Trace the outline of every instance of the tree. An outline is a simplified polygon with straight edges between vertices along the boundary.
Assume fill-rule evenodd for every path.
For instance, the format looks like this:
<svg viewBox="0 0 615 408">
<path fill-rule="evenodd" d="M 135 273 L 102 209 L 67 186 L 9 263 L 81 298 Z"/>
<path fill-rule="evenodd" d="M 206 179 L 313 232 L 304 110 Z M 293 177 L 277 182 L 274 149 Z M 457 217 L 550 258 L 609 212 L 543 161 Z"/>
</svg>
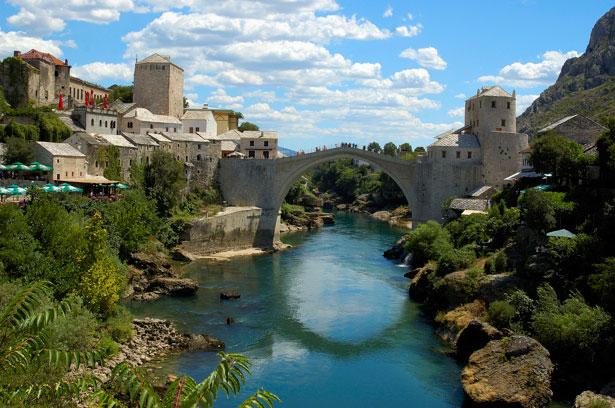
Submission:
<svg viewBox="0 0 615 408">
<path fill-rule="evenodd" d="M 521 209 L 522 216 L 528 226 L 533 229 L 540 232 L 546 232 L 556 226 L 555 209 L 549 197 L 544 192 L 532 189 L 528 190 L 520 197 L 519 202 Z"/>
<path fill-rule="evenodd" d="M 250 122 L 242 122 L 240 126 L 239 125 L 238 130 L 242 132 L 247 131 L 258 131 L 259 129 L 259 127 L 257 125 Z"/>
<path fill-rule="evenodd" d="M 392 142 L 388 142 L 384 145 L 383 149 L 383 153 L 386 155 L 392 156 L 393 157 L 397 156 L 397 146 Z"/>
<path fill-rule="evenodd" d="M 598 160 L 600 167 L 600 172 L 602 180 L 610 185 L 615 184 L 615 118 L 610 118 L 607 124 L 608 130 L 602 135 L 601 135 L 596 144 L 598 152 Z"/>
<path fill-rule="evenodd" d="M 377 153 L 381 153 L 382 152 L 382 148 L 380 147 L 379 143 L 374 141 L 374 142 L 369 143 L 368 147 L 367 145 L 367 150 L 373 152 Z"/>
<path fill-rule="evenodd" d="M 453 250 L 453 246 L 450 241 L 450 234 L 438 223 L 434 221 L 429 221 L 413 229 L 406 237 L 406 248 L 412 255 L 412 263 L 413 267 L 419 267 L 431 260 L 439 260 L 442 255 Z"/>
<path fill-rule="evenodd" d="M 6 151 L 4 157 L 5 162 L 9 163 L 20 162 L 27 164 L 32 162 L 34 158 L 34 153 L 32 143 L 24 139 L 15 137 L 11 137 L 6 140 Z"/>
<path fill-rule="evenodd" d="M 0 400 L 3 406 L 27 406 L 35 401 L 48 406 L 63 406 L 61 400 L 77 395 L 79 391 L 85 391 L 90 384 L 81 379 L 71 382 L 49 378 L 50 382 L 41 383 L 21 382 L 19 376 L 36 367 L 46 366 L 51 369 L 68 369 L 71 365 L 78 367 L 84 364 L 92 366 L 96 363 L 102 362 L 102 354 L 96 351 L 80 352 L 50 349 L 48 343 L 48 330 L 55 321 L 68 315 L 72 307 L 71 301 L 66 301 L 50 306 L 51 288 L 47 283 L 38 281 L 20 290 L 0 312 Z"/>
<path fill-rule="evenodd" d="M 530 161 L 536 171 L 546 173 L 551 173 L 556 181 L 565 181 L 576 184 L 581 176 L 582 167 L 586 164 L 584 160 L 583 150 L 581 145 L 563 136 L 552 132 L 550 132 L 540 137 L 532 144 L 532 152 Z"/>
<path fill-rule="evenodd" d="M 400 153 L 410 153 L 414 150 L 412 150 L 412 146 L 408 143 L 403 143 L 399 145 L 399 149 Z"/>
<path fill-rule="evenodd" d="M 147 377 L 145 372 L 124 362 L 116 366 L 112 372 L 112 381 L 116 391 L 129 395 L 131 407 L 165 408 L 183 407 L 188 408 L 204 407 L 212 408 L 220 391 L 224 391 L 228 395 L 237 395 L 240 391 L 251 364 L 245 357 L 239 354 L 218 353 L 221 362 L 209 376 L 199 383 L 189 376 L 181 376 L 170 383 L 162 397 L 156 392 L 153 385 Z M 260 388 L 239 405 L 240 408 L 262 408 L 266 406 L 272 408 L 274 403 L 280 401 L 276 395 Z M 100 391 L 97 395 L 103 407 L 112 407 L 119 403 L 112 395 Z"/>
<path fill-rule="evenodd" d="M 146 166 L 145 173 L 145 186 L 148 197 L 155 200 L 157 209 L 159 215 L 164 217 L 168 216 L 172 208 L 178 203 L 180 195 L 186 184 L 186 179 L 182 163 L 176 160 L 171 153 L 160 151 L 154 151 L 150 164 Z"/>
<path fill-rule="evenodd" d="M 421 146 L 414 148 L 414 152 L 419 153 L 425 153 L 426 151 L 424 147 Z"/>
<path fill-rule="evenodd" d="M 189 102 L 188 100 L 184 95 L 183 100 L 183 108 L 186 109 L 189 107 Z"/>
<path fill-rule="evenodd" d="M 129 103 L 133 101 L 133 85 L 126 86 L 118 85 L 113 85 L 108 88 L 112 91 L 109 97 L 110 102 L 119 99 L 125 103 Z"/>
</svg>

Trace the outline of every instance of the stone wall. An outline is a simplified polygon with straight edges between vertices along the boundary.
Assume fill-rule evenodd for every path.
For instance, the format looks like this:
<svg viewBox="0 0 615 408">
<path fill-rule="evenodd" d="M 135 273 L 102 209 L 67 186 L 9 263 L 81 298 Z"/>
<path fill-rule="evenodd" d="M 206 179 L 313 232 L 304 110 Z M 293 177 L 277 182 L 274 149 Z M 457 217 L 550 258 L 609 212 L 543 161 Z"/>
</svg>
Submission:
<svg viewBox="0 0 615 408">
<path fill-rule="evenodd" d="M 506 185 L 504 179 L 509 176 L 520 171 L 523 167 L 523 157 L 520 152 L 528 147 L 528 136 L 525 134 L 502 132 L 492 132 L 481 138 L 483 170 L 482 176 L 485 184 L 500 188 Z"/>
<path fill-rule="evenodd" d="M 38 90 L 38 70 L 20 59 L 14 58 L 6 58 L 0 65 L 0 86 L 3 88 L 6 101 L 14 107 L 27 107 L 29 99 L 37 100 Z"/>
<path fill-rule="evenodd" d="M 197 257 L 232 249 L 243 249 L 255 246 L 256 237 L 261 217 L 261 209 L 256 207 L 228 207 L 223 212 L 211 217 L 198 219 L 190 223 L 184 233 L 181 248 Z"/>
<path fill-rule="evenodd" d="M 159 63 L 139 63 L 135 65 L 134 80 L 134 88 L 133 101 L 139 106 L 147 109 L 156 114 L 173 116 L 179 118 L 183 115 L 183 92 L 184 78 L 182 69 L 171 63 Z"/>
</svg>

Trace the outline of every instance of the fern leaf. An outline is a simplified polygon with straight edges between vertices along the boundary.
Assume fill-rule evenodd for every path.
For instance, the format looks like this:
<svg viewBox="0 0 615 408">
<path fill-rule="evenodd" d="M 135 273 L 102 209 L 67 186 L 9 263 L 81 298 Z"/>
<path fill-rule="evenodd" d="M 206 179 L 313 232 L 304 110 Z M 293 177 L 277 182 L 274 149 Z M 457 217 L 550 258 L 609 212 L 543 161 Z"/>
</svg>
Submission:
<svg viewBox="0 0 615 408">
<path fill-rule="evenodd" d="M 113 369 L 112 374 L 115 381 L 119 383 L 123 390 L 128 392 L 131 402 L 139 401 L 140 407 L 145 408 L 157 408 L 162 406 L 162 403 L 159 397 L 154 390 L 151 384 L 144 374 L 143 371 L 124 362 L 119 364 Z"/>
<path fill-rule="evenodd" d="M 43 305 L 49 299 L 51 291 L 48 282 L 38 281 L 19 291 L 2 311 L 0 315 L 0 327 L 7 327 L 16 328 L 24 321 L 32 317 L 36 309 Z"/>
</svg>

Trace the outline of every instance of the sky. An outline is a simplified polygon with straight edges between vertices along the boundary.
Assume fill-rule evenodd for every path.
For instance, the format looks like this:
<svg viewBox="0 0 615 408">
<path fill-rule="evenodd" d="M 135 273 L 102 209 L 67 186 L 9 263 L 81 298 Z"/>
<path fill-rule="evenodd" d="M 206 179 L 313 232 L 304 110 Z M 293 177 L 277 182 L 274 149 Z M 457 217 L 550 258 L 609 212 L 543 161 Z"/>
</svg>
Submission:
<svg viewBox="0 0 615 408">
<path fill-rule="evenodd" d="M 0 0 L 0 57 L 12 55 L 13 50 L 39 49 L 69 60 L 73 75 L 106 86 L 132 83 L 134 62 L 155 52 L 168 56 L 185 70 L 185 95 L 193 108 L 208 103 L 210 107 L 228 108 L 242 112 L 245 120 L 279 133 L 281 146 L 297 150 L 348 142 L 364 145 L 373 140 L 380 142 L 410 143 L 413 147 L 429 145 L 438 134 L 461 125 L 463 118 L 463 101 L 480 87 L 497 84 L 517 94 L 517 115 L 521 113 L 542 91 L 556 80 L 564 60 L 584 53 L 593 24 L 614 5 L 608 0 L 404 0 L 389 1 L 355 0 Z"/>
</svg>

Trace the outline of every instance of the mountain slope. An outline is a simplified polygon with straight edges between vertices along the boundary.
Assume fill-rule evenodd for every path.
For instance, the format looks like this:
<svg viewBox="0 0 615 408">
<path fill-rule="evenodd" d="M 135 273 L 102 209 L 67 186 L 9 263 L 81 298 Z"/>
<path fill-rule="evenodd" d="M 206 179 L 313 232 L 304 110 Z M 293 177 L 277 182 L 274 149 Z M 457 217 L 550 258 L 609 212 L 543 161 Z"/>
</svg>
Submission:
<svg viewBox="0 0 615 408">
<path fill-rule="evenodd" d="M 584 54 L 579 57 L 570 59 L 566 61 L 555 84 L 546 89 L 517 120 L 518 131 L 532 134 L 544 126 L 567 115 L 576 114 L 581 114 L 601 122 L 611 115 L 615 116 L 615 6 L 599 19 L 592 30 L 588 46 Z"/>
</svg>

